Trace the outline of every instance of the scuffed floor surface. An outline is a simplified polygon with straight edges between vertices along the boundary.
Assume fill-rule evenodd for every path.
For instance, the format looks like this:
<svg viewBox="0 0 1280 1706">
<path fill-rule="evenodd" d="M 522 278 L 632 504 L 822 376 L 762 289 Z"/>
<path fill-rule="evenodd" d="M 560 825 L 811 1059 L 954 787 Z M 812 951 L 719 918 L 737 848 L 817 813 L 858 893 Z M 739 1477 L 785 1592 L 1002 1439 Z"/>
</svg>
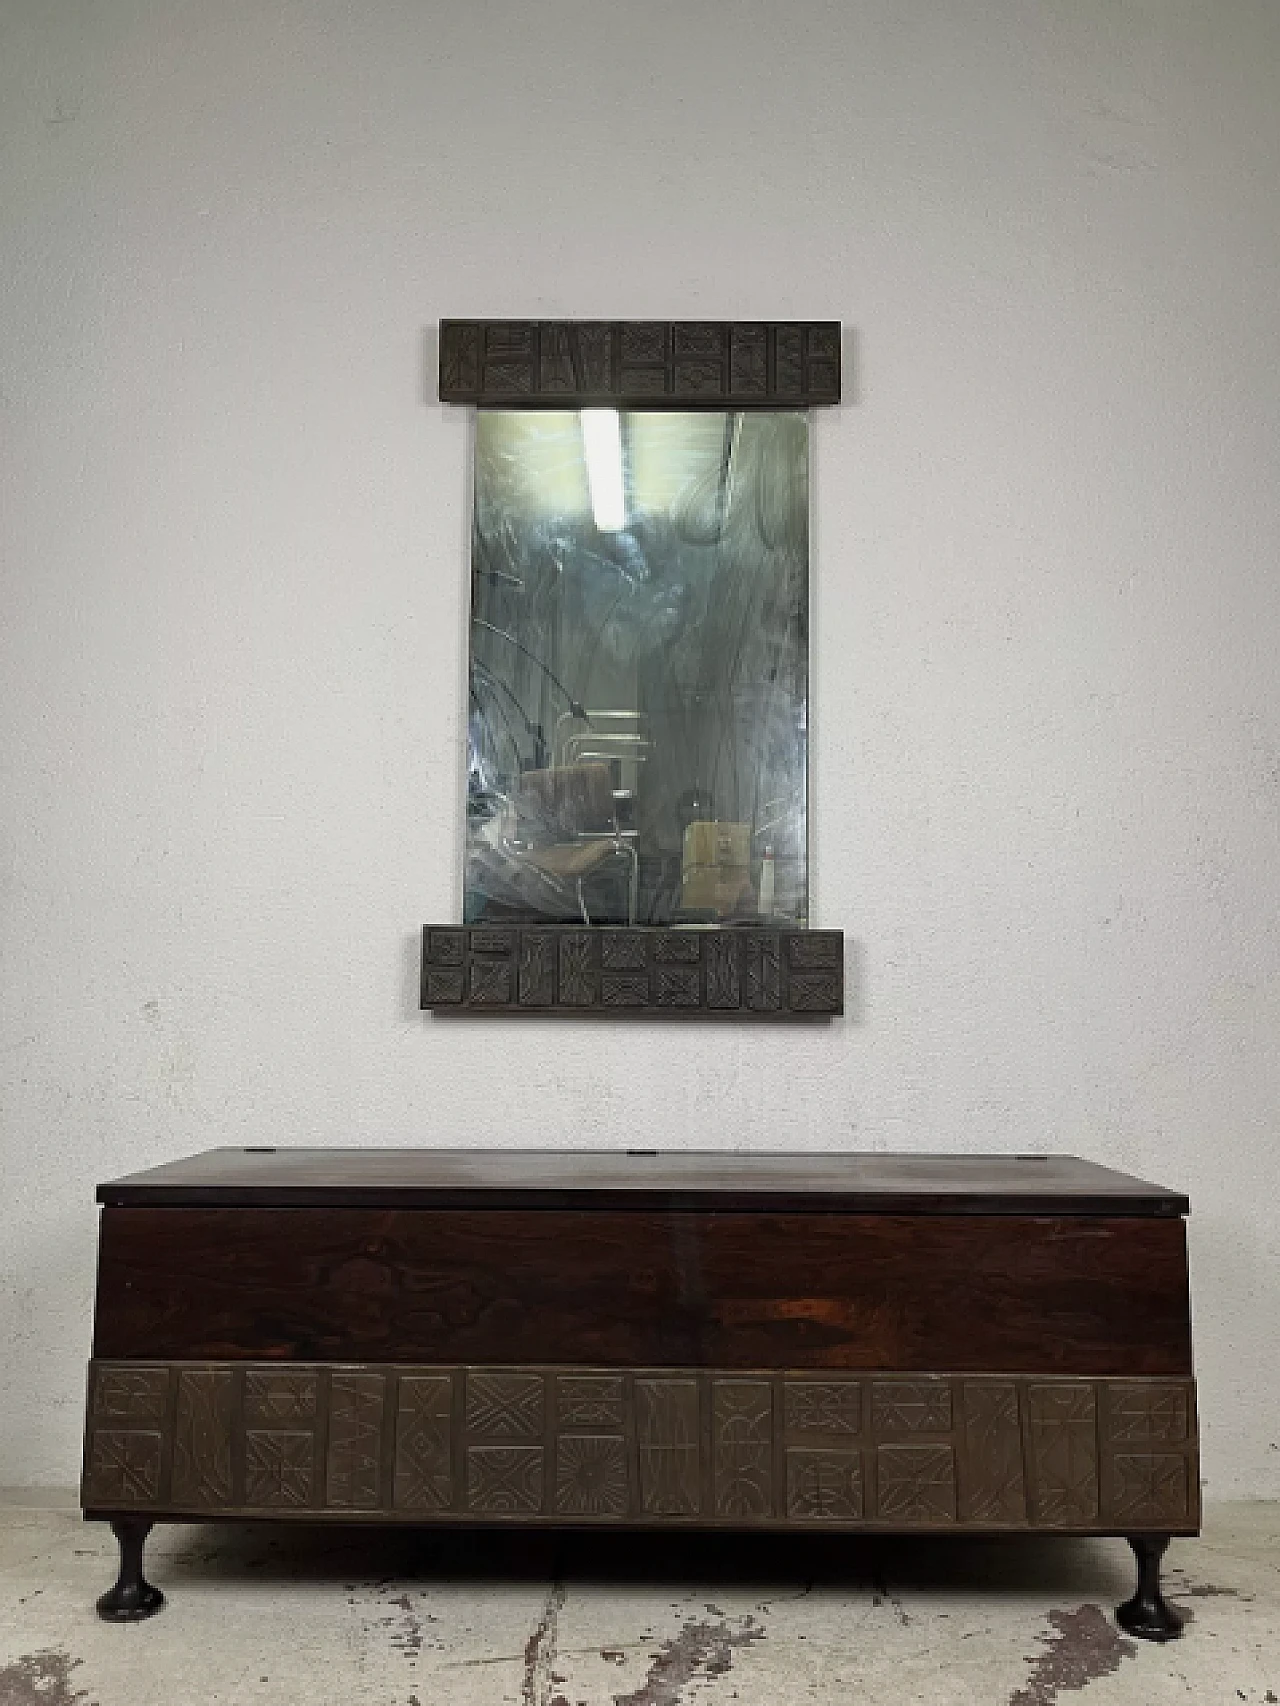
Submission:
<svg viewBox="0 0 1280 1706">
<path fill-rule="evenodd" d="M 1184 1640 L 1162 1647 L 1125 1639 L 1110 1612 L 1131 1589 L 1130 1553 L 1121 1541 L 858 1541 L 676 1536 L 474 1534 L 218 1526 L 158 1528 L 148 1545 L 148 1573 L 170 1600 L 158 1618 L 137 1626 L 105 1626 L 93 1614 L 93 1600 L 114 1576 L 115 1542 L 68 1509 L 30 1508 L 15 1500 L 0 1506 L 0 1706 L 200 1706 L 204 1701 L 276 1706 L 831 1706 L 867 1701 L 879 1706 L 1105 1706 L 1113 1702 L 1280 1703 L 1280 1506 L 1239 1504 L 1211 1510 L 1203 1540 L 1175 1542 L 1167 1558 L 1168 1594 L 1189 1619 Z"/>
</svg>

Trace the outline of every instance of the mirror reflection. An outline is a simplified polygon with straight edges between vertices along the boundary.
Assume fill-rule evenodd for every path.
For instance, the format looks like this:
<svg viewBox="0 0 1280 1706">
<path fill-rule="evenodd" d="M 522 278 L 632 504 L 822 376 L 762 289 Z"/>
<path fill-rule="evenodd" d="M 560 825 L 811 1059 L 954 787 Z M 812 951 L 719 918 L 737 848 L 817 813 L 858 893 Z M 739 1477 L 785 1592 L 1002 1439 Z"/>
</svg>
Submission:
<svg viewBox="0 0 1280 1706">
<path fill-rule="evenodd" d="M 465 920 L 718 925 L 807 923 L 808 419 L 800 412 L 479 411 L 476 417 Z"/>
</svg>

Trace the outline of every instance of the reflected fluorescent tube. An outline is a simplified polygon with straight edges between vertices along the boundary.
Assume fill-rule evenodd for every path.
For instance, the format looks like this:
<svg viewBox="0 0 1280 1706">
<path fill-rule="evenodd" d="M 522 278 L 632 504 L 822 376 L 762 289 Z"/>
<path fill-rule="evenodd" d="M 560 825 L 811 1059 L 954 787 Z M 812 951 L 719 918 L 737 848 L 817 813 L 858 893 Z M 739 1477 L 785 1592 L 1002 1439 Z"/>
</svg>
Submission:
<svg viewBox="0 0 1280 1706">
<path fill-rule="evenodd" d="M 594 522 L 600 532 L 620 531 L 626 525 L 620 421 L 618 410 L 607 409 L 585 409 L 580 412 L 582 436 Z"/>
</svg>

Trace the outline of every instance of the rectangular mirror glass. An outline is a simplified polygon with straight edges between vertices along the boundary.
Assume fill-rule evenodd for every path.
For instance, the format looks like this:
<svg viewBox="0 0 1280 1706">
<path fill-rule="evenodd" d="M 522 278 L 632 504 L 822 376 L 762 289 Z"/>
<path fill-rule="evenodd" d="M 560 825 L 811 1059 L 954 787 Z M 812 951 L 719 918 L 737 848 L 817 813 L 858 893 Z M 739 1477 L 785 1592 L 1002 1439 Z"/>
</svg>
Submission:
<svg viewBox="0 0 1280 1706">
<path fill-rule="evenodd" d="M 804 412 L 479 411 L 475 420 L 465 920 L 469 923 L 517 920 L 655 925 L 807 924 L 808 418 Z"/>
</svg>

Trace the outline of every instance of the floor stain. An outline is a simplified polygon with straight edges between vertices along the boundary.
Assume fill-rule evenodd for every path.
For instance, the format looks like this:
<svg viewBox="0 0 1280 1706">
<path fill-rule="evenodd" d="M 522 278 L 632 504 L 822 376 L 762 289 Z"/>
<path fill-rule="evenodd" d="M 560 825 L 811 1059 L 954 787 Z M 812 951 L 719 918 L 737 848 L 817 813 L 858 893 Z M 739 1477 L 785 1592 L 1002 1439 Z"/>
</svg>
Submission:
<svg viewBox="0 0 1280 1706">
<path fill-rule="evenodd" d="M 558 1679 L 551 1670 L 557 1651 L 559 1616 L 567 1597 L 567 1588 L 558 1581 L 552 1585 L 538 1623 L 526 1643 L 523 1656 L 524 1670 L 521 1694 L 521 1706 L 570 1706 L 563 1695 L 550 1696 L 550 1689 Z"/>
<path fill-rule="evenodd" d="M 678 1706 L 686 1685 L 701 1677 L 713 1678 L 723 1675 L 731 1669 L 734 1649 L 762 1640 L 765 1632 L 751 1615 L 738 1619 L 739 1627 L 734 1628 L 723 1618 L 718 1621 L 686 1622 L 678 1635 L 664 1645 L 652 1661 L 644 1683 L 633 1693 L 614 1696 L 614 1706 Z"/>
<path fill-rule="evenodd" d="M 1100 1607 L 1085 1605 L 1073 1611 L 1052 1610 L 1046 1615 L 1054 1633 L 1044 1637 L 1045 1651 L 1035 1658 L 1027 1683 L 1010 1697 L 1009 1706 L 1054 1706 L 1060 1694 L 1083 1689 L 1096 1679 L 1116 1672 L 1123 1660 L 1137 1655 L 1136 1644 L 1120 1635 Z"/>
<path fill-rule="evenodd" d="M 87 1694 L 72 1688 L 71 1672 L 83 1662 L 58 1649 L 47 1649 L 24 1656 L 0 1670 L 0 1706 L 95 1706 Z"/>
</svg>

